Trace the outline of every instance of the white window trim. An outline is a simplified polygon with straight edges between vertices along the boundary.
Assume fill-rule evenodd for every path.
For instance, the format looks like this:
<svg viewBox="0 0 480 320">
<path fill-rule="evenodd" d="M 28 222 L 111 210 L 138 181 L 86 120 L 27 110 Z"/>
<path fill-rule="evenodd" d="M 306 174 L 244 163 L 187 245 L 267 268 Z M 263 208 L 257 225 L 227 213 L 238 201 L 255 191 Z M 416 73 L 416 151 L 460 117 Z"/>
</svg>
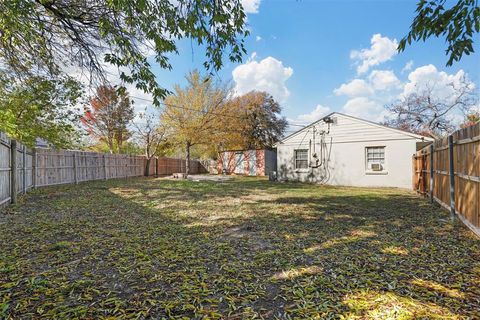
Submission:
<svg viewBox="0 0 480 320">
<path fill-rule="evenodd" d="M 364 169 L 365 167 L 365 174 L 368 175 L 387 175 L 388 173 L 387 150 L 387 146 L 385 145 L 367 145 L 369 146 L 365 146 L 364 152 L 365 154 L 364 158 L 365 162 Z M 379 171 L 374 171 L 369 169 L 368 166 L 368 148 L 384 148 L 384 157 L 383 170 Z"/>
<path fill-rule="evenodd" d="M 367 175 L 388 175 L 388 171 L 387 170 L 377 171 L 366 170 L 365 173 Z"/>
<path fill-rule="evenodd" d="M 294 149 L 294 155 L 293 159 L 295 172 L 309 172 L 309 167 L 308 169 L 309 163 L 309 149 L 307 148 L 305 149 Z M 304 161 L 307 161 L 307 168 L 297 168 L 297 159 L 296 157 L 297 151 L 306 151 L 307 153 L 307 159 Z"/>
</svg>

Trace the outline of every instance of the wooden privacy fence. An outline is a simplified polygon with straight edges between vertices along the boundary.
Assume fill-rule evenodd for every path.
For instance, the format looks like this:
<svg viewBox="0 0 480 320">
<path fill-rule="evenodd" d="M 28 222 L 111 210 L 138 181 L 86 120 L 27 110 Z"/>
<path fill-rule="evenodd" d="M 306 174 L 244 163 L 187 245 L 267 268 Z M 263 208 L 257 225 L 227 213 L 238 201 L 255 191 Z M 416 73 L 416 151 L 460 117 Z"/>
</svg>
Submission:
<svg viewBox="0 0 480 320">
<path fill-rule="evenodd" d="M 150 175 L 155 174 L 161 176 L 170 175 L 174 173 L 186 173 L 186 162 L 184 159 L 161 157 L 156 159 L 156 161 L 151 161 L 156 165 L 153 167 L 157 169 L 153 170 L 150 170 Z M 199 174 L 208 173 L 207 169 L 204 166 L 200 161 L 196 160 L 190 160 L 189 166 L 190 168 L 190 174 Z M 151 168 L 153 165 L 151 163 Z"/>
<path fill-rule="evenodd" d="M 480 122 L 479 124 L 457 131 L 448 137 L 436 141 L 431 145 L 424 148 L 416 153 L 413 158 L 413 187 L 416 191 L 429 197 L 451 211 L 452 215 L 457 214 L 461 220 L 477 234 L 480 235 Z"/>
<path fill-rule="evenodd" d="M 15 202 L 17 194 L 26 192 L 33 187 L 33 151 L 21 144 L 19 144 L 14 140 L 10 140 L 4 133 L 0 132 L 0 205 L 9 202 Z M 13 173 L 12 175 L 12 168 L 14 168 Z"/>
<path fill-rule="evenodd" d="M 145 158 L 142 156 L 117 154 L 109 154 L 90 152 L 65 150 L 45 149 L 35 149 L 34 155 L 35 159 L 35 183 L 34 187 L 38 187 L 62 184 L 76 183 L 95 180 L 102 180 L 140 176 L 144 175 Z"/>
<path fill-rule="evenodd" d="M 80 151 L 38 148 L 30 149 L 14 140 L 9 139 L 4 133 L 0 132 L 0 205 L 10 202 L 15 203 L 18 194 L 23 194 L 32 188 L 64 184 L 74 184 L 86 181 L 134 177 L 144 175 L 147 162 L 145 156 L 118 154 L 110 154 Z M 149 175 L 170 175 L 177 172 L 185 172 L 185 163 L 184 159 L 164 158 L 154 158 L 150 163 Z M 205 169 L 198 160 L 190 160 L 191 173 L 207 173 Z"/>
</svg>

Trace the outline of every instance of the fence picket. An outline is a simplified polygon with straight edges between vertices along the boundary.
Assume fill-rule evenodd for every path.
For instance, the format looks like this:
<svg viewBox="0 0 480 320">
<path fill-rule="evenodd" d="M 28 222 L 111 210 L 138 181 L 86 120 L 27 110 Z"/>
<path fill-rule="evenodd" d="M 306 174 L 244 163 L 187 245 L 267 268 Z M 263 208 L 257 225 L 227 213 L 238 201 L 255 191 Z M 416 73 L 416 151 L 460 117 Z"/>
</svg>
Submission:
<svg viewBox="0 0 480 320">
<path fill-rule="evenodd" d="M 414 190 L 425 195 L 425 190 L 430 190 L 431 197 L 451 212 L 452 217 L 456 215 L 471 229 L 480 237 L 480 123 L 474 126 L 459 130 L 455 132 L 447 138 L 439 139 L 434 142 L 432 146 L 417 151 L 413 158 Z M 430 165 L 425 162 L 428 148 L 430 151 Z M 430 175 L 430 179 L 426 179 L 426 170 Z"/>
<path fill-rule="evenodd" d="M 451 218 L 453 219 L 455 215 L 455 169 L 454 171 L 455 166 L 454 164 L 455 160 L 454 156 L 455 152 L 454 148 L 453 135 L 449 135 L 451 136 L 448 136 L 449 164 L 449 176 L 450 194 L 450 198 Z"/>
<path fill-rule="evenodd" d="M 11 204 L 16 203 L 17 197 L 17 160 L 16 153 L 17 155 L 17 141 L 15 140 L 11 140 L 10 153 L 10 194 Z"/>
<path fill-rule="evenodd" d="M 143 176 L 145 172 L 146 158 L 142 156 L 115 154 L 107 154 L 90 152 L 36 148 L 31 150 L 14 140 L 9 139 L 4 133 L 0 132 L 0 205 L 10 202 L 16 202 L 18 193 L 24 193 L 33 188 L 55 185 L 77 183 L 85 181 Z M 150 175 L 170 175 L 177 172 L 183 172 L 185 160 L 172 158 L 158 158 L 150 162 Z M 198 160 L 192 160 L 192 174 L 208 172 Z"/>
<path fill-rule="evenodd" d="M 27 153 L 26 146 L 23 145 L 22 148 L 22 174 L 23 172 L 22 179 L 22 184 L 23 194 L 26 194 L 27 190 Z"/>
</svg>

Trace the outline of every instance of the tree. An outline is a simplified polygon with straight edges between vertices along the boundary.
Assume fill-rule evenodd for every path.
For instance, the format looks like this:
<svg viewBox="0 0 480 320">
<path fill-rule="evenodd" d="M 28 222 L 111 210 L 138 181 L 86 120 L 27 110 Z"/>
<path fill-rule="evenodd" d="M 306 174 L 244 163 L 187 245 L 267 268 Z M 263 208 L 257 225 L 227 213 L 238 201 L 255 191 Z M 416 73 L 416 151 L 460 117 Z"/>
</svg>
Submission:
<svg viewBox="0 0 480 320">
<path fill-rule="evenodd" d="M 83 143 L 79 145 L 79 150 L 87 150 L 100 153 L 110 153 L 110 149 L 108 145 L 104 142 L 99 140 L 91 141 L 93 140 L 82 141 Z M 144 148 L 138 144 L 138 142 L 131 139 L 127 140 L 129 141 L 125 141 L 122 147 L 122 153 L 133 155 L 143 154 Z M 115 148 L 116 151 L 116 145 Z"/>
<path fill-rule="evenodd" d="M 168 147 L 167 132 L 166 128 L 160 122 L 160 116 L 156 114 L 148 114 L 145 112 L 139 115 L 140 120 L 145 122 L 138 122 L 134 123 L 136 130 L 136 134 L 138 139 L 144 150 L 144 152 L 147 162 L 146 161 L 145 175 L 149 176 L 150 172 L 149 172 L 151 160 L 156 156 L 157 156 L 164 150 Z"/>
<path fill-rule="evenodd" d="M 128 126 L 134 117 L 134 111 L 132 103 L 128 97 L 128 93 L 124 90 L 118 90 L 114 87 L 110 86 L 101 86 L 97 88 L 95 96 L 90 98 L 90 108 L 86 107 L 81 121 L 90 135 L 106 143 L 109 149 L 110 153 L 121 152 L 123 144 L 130 136 Z"/>
<path fill-rule="evenodd" d="M 417 14 L 412 23 L 409 33 L 400 42 L 398 47 L 399 51 L 404 51 L 408 43 L 409 46 L 413 41 L 425 40 L 433 36 L 437 37 L 441 36 L 445 36 L 448 44 L 446 51 L 448 57 L 447 66 L 451 66 L 454 61 L 459 61 L 463 55 L 468 55 L 474 52 L 474 36 L 480 32 L 480 8 L 478 0 L 459 0 L 454 4 L 448 7 L 447 6 L 446 0 L 419 0 L 416 11 Z"/>
<path fill-rule="evenodd" d="M 272 148 L 281 138 L 285 132 L 288 124 L 285 118 L 281 116 L 281 108 L 271 95 L 265 92 L 252 91 L 244 95 L 235 98 L 228 102 L 225 110 L 235 117 L 228 117 L 230 131 L 226 131 L 226 137 L 225 145 L 229 148 L 251 149 L 264 148 Z"/>
<path fill-rule="evenodd" d="M 478 99 L 474 90 L 474 85 L 463 78 L 457 83 L 451 83 L 452 94 L 447 97 L 440 97 L 433 86 L 426 86 L 423 88 L 417 88 L 417 90 L 405 96 L 397 102 L 387 108 L 395 115 L 394 119 L 387 121 L 387 125 L 420 134 L 428 135 L 434 138 L 438 138 L 455 129 L 455 124 L 452 119 L 453 114 L 465 113 L 477 104 Z"/>
<path fill-rule="evenodd" d="M 177 145 L 183 146 L 186 154 L 186 174 L 188 175 L 190 171 L 189 165 L 191 148 L 196 145 L 204 145 L 212 142 L 212 138 L 219 130 L 221 112 L 224 104 L 228 96 L 229 90 L 219 83 L 215 83 L 210 76 L 203 76 L 196 70 L 189 73 L 186 77 L 188 83 L 186 87 L 182 89 L 178 84 L 175 87 L 174 93 L 166 97 L 164 101 L 165 107 L 161 119 L 162 123 L 169 128 L 172 141 Z"/>
<path fill-rule="evenodd" d="M 12 137 L 31 147 L 35 145 L 37 138 L 41 138 L 56 147 L 70 147 L 78 136 L 74 124 L 78 119 L 80 112 L 74 108 L 79 102 L 82 91 L 81 86 L 75 81 L 68 77 L 56 80 L 52 80 L 36 76 L 20 80 L 8 77 L 3 72 L 0 76 L 0 129 Z"/>
<path fill-rule="evenodd" d="M 171 53 L 178 53 L 177 41 L 184 38 L 190 38 L 206 49 L 206 60 L 204 64 L 208 70 L 217 70 L 221 68 L 224 54 L 228 50 L 228 57 L 232 62 L 240 61 L 245 52 L 244 37 L 249 34 L 245 25 L 246 17 L 240 0 L 211 1 L 203 0 L 176 0 L 137 1 L 125 0 L 112 1 L 104 0 L 12 0 L 0 2 L 0 64 L 10 68 L 19 76 L 27 74 L 40 74 L 55 77 L 70 72 L 72 68 L 80 68 L 87 73 L 94 84 L 104 84 L 107 77 L 105 63 L 118 67 L 121 79 L 128 83 L 135 83 L 136 87 L 152 93 L 157 104 L 168 92 L 157 83 L 151 65 L 153 59 L 162 69 L 172 69 L 168 58 Z"/>
<path fill-rule="evenodd" d="M 471 112 L 467 114 L 465 118 L 463 123 L 459 126 L 462 128 L 466 128 L 475 125 L 480 122 L 480 111 L 471 111 Z"/>
</svg>

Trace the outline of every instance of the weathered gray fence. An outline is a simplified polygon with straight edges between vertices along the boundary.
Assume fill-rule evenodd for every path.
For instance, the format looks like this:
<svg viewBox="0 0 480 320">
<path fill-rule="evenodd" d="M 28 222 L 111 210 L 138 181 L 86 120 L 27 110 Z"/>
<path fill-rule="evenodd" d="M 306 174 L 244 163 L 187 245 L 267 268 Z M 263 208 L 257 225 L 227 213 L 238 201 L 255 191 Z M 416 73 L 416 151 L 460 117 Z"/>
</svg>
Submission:
<svg viewBox="0 0 480 320">
<path fill-rule="evenodd" d="M 18 193 L 25 193 L 33 187 L 33 169 L 32 165 L 33 161 L 33 153 L 31 149 L 27 148 L 23 145 L 18 143 L 14 140 L 10 140 L 4 133 L 0 132 L 0 205 L 9 202 L 14 202 Z M 13 176 L 12 173 L 12 167 L 15 168 Z"/>
<path fill-rule="evenodd" d="M 0 206 L 6 203 L 14 203 L 18 194 L 23 194 L 32 188 L 64 184 L 73 184 L 86 181 L 133 177 L 144 175 L 147 162 L 145 156 L 117 154 L 110 154 L 81 151 L 38 148 L 30 149 L 14 140 L 9 139 L 4 133 L 0 132 Z M 149 175 L 168 175 L 185 172 L 185 159 L 164 158 L 152 158 L 149 167 Z M 199 161 L 191 159 L 190 166 L 192 174 L 208 172 Z"/>
<path fill-rule="evenodd" d="M 48 149 L 35 149 L 34 155 L 35 161 L 35 183 L 34 187 L 83 182 L 83 181 L 102 180 L 140 176 L 144 174 L 145 158 L 140 156 L 117 154 L 108 154 L 92 152 Z"/>
<path fill-rule="evenodd" d="M 40 148 L 30 149 L 14 140 L 9 139 L 5 134 L 0 132 L 0 205 L 10 202 L 14 203 L 18 194 L 26 193 L 29 189 L 39 187 L 63 184 L 71 184 L 86 181 L 125 178 L 144 175 L 146 158 L 142 156 L 115 154 L 109 154 L 80 151 L 48 149 Z"/>
</svg>

